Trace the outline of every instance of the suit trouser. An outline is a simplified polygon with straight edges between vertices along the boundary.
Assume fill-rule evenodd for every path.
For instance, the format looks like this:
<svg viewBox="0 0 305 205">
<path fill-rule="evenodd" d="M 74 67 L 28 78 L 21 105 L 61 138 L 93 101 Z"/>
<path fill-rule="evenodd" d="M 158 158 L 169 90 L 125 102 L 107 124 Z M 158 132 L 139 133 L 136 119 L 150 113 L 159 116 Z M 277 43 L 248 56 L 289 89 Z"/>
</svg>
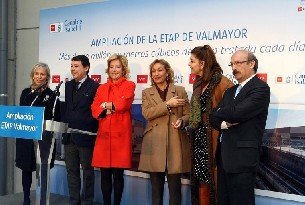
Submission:
<svg viewBox="0 0 305 205">
<path fill-rule="evenodd" d="M 76 145 L 72 142 L 67 143 L 69 144 L 64 145 L 65 155 L 65 160 L 67 172 L 68 183 L 70 199 L 70 205 L 92 205 L 94 197 L 94 169 L 91 165 L 93 151 L 92 147 L 81 147 Z M 82 194 L 80 195 L 81 188 L 80 167 L 80 163 L 83 171 L 83 179 Z"/>
<path fill-rule="evenodd" d="M 152 205 L 163 205 L 164 183 L 165 185 L 165 173 L 163 172 L 152 172 L 150 173 L 150 177 L 152 188 Z M 167 179 L 169 191 L 169 205 L 180 205 L 181 203 L 181 174 L 167 174 Z"/>
<path fill-rule="evenodd" d="M 218 162 L 217 174 L 218 180 L 217 179 L 218 201 L 218 205 L 254 205 L 255 203 L 254 187 L 255 185 L 256 172 L 229 173 L 224 170 L 222 162 L 220 156 Z"/>
</svg>

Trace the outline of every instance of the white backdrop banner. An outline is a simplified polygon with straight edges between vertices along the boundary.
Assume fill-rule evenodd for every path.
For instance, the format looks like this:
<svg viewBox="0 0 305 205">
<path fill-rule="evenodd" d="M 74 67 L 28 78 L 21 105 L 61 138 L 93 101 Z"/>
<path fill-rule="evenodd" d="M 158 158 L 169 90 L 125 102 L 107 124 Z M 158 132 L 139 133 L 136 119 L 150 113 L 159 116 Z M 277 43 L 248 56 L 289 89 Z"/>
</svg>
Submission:
<svg viewBox="0 0 305 205">
<path fill-rule="evenodd" d="M 214 49 L 217 58 L 224 71 L 224 75 L 234 81 L 231 69 L 228 65 L 232 54 L 239 49 L 246 49 L 251 51 L 257 56 L 259 63 L 258 76 L 269 84 L 271 88 L 271 102 L 266 131 L 265 146 L 270 148 L 274 133 L 292 133 L 282 130 L 287 127 L 303 127 L 305 123 L 305 95 L 301 93 L 305 88 L 305 0 L 256 0 L 238 0 L 232 1 L 220 0 L 216 1 L 206 0 L 194 0 L 186 1 L 182 0 L 164 1 L 159 0 L 149 1 L 132 0 L 128 1 L 120 0 L 109 0 L 109 1 L 59 8 L 42 10 L 40 14 L 40 42 L 39 55 L 40 61 L 48 63 L 51 69 L 52 79 L 51 87 L 55 87 L 60 81 L 70 80 L 70 62 L 72 57 L 79 54 L 84 54 L 88 56 L 91 62 L 90 77 L 102 84 L 108 79 L 105 73 L 108 57 L 114 53 L 124 54 L 129 59 L 130 79 L 136 83 L 136 104 L 141 104 L 141 90 L 150 86 L 149 71 L 149 65 L 155 58 L 163 58 L 170 63 L 175 72 L 175 83 L 185 87 L 190 97 L 192 92 L 193 77 L 188 66 L 191 48 L 208 44 Z M 304 195 L 305 193 L 288 191 L 284 188 L 279 191 Z M 263 187 L 273 190 L 267 181 Z M 299 134 L 301 141 L 305 135 L 301 130 Z M 64 84 L 60 90 L 63 95 Z M 293 139 L 293 135 L 288 135 Z"/>
</svg>

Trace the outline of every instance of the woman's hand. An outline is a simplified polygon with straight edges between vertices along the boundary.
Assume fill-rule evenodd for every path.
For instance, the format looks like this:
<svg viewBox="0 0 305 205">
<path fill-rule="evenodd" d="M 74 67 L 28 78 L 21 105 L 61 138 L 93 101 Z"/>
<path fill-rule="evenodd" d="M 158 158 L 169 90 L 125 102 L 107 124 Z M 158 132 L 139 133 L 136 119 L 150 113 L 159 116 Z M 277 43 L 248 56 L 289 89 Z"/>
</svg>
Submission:
<svg viewBox="0 0 305 205">
<path fill-rule="evenodd" d="M 106 107 L 106 109 L 111 111 L 113 106 L 112 107 L 112 102 L 106 102 L 105 109 Z"/>
<path fill-rule="evenodd" d="M 112 102 L 104 102 L 100 104 L 100 107 L 104 109 L 111 110 L 112 110 Z"/>
<path fill-rule="evenodd" d="M 180 117 L 176 122 L 172 122 L 171 125 L 176 129 L 180 128 L 182 124 L 182 120 Z"/>
<path fill-rule="evenodd" d="M 100 104 L 100 107 L 107 110 L 106 113 L 106 115 L 113 114 L 111 113 L 116 112 L 112 109 L 113 107 L 113 103 L 111 102 L 104 102 Z"/>
<path fill-rule="evenodd" d="M 184 106 L 186 102 L 185 99 L 182 99 L 177 96 L 172 97 L 170 100 L 169 99 L 166 103 L 166 105 L 168 105 L 170 107 L 175 107 Z"/>
</svg>

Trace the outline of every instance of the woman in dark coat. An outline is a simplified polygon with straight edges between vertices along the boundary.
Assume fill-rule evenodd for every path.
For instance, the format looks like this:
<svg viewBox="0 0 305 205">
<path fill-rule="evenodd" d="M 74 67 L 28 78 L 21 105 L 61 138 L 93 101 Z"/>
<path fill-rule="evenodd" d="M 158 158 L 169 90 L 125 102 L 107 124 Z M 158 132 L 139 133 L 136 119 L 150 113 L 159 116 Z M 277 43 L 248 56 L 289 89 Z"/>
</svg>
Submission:
<svg viewBox="0 0 305 205">
<path fill-rule="evenodd" d="M 191 68 L 191 72 L 196 75 L 196 79 L 193 85 L 193 92 L 191 100 L 191 113 L 189 123 L 190 130 L 194 130 L 190 133 L 192 141 L 192 159 L 191 182 L 191 189 L 192 205 L 217 205 L 216 196 L 217 192 L 216 187 L 216 170 L 215 155 L 217 144 L 218 131 L 217 131 L 210 126 L 209 116 L 214 108 L 218 105 L 226 89 L 234 85 L 231 81 L 222 74 L 223 73 L 222 69 L 216 59 L 213 49 L 208 45 L 195 47 L 191 52 L 189 67 Z"/>
<path fill-rule="evenodd" d="M 56 97 L 55 93 L 48 87 L 50 76 L 50 70 L 47 64 L 43 63 L 37 63 L 33 68 L 30 75 L 32 83 L 31 83 L 30 87 L 23 89 L 20 99 L 20 106 L 30 106 L 45 107 L 44 118 L 45 120 L 58 119 L 60 115 L 59 110 L 59 103 L 60 102 L 56 103 L 55 113 L 53 117 L 53 108 Z M 31 139 L 23 139 L 19 138 L 21 139 L 16 139 L 16 166 L 22 170 L 22 183 L 24 195 L 24 200 L 23 205 L 30 205 L 30 190 L 32 182 L 32 172 L 36 170 L 36 153 L 34 147 L 34 141 Z M 43 131 L 43 139 L 47 136 L 52 136 L 53 132 L 47 131 Z M 51 167 L 54 167 L 55 150 L 54 148 L 52 155 Z"/>
</svg>

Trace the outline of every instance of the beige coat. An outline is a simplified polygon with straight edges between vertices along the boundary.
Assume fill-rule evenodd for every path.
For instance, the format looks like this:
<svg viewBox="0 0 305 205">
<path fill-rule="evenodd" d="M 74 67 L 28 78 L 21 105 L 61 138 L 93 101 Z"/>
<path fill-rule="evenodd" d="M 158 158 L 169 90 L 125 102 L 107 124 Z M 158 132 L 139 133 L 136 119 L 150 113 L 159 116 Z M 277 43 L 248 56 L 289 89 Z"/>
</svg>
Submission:
<svg viewBox="0 0 305 205">
<path fill-rule="evenodd" d="M 155 86 L 143 90 L 142 95 L 142 113 L 147 121 L 147 126 L 143 135 L 143 140 L 139 166 L 139 171 L 156 172 L 165 172 L 166 167 L 169 174 L 189 172 L 191 167 L 190 142 L 188 137 L 184 131 L 172 127 L 171 123 L 176 121 L 180 118 L 187 124 L 190 112 L 190 104 L 184 87 L 173 85 L 175 84 L 170 84 L 167 92 L 166 101 L 175 96 L 179 96 L 187 101 L 187 103 L 184 107 L 171 108 L 172 111 L 170 115 L 164 102 L 163 102 Z"/>
</svg>

